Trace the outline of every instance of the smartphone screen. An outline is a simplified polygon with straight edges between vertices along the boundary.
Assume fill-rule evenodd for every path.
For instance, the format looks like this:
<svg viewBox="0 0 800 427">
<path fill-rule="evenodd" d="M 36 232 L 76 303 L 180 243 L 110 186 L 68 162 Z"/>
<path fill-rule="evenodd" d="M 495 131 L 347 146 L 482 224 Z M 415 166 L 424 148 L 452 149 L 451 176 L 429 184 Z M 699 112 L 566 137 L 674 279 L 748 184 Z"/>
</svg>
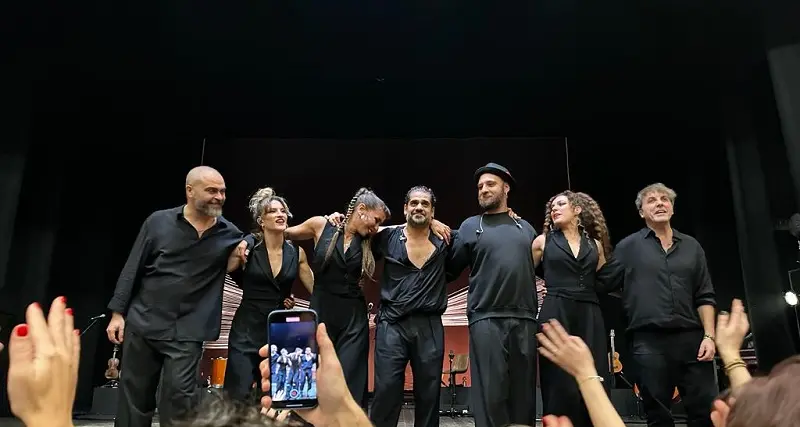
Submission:
<svg viewBox="0 0 800 427">
<path fill-rule="evenodd" d="M 272 407 L 278 409 L 283 408 L 302 409 L 317 407 L 316 371 L 318 365 L 317 344 L 316 340 L 317 318 L 316 312 L 311 310 L 280 310 L 271 312 L 268 318 L 268 341 L 270 348 L 271 378 L 271 387 Z"/>
</svg>

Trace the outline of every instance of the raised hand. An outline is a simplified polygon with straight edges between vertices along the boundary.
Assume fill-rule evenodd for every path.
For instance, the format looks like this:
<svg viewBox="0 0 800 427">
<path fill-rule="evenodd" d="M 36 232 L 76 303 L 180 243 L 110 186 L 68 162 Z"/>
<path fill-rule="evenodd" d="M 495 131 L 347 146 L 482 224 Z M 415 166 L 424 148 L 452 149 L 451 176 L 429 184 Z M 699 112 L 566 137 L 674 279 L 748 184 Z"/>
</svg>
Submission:
<svg viewBox="0 0 800 427">
<path fill-rule="evenodd" d="M 296 410 L 295 412 L 306 421 L 317 426 L 329 425 L 334 420 L 350 425 L 358 425 L 362 423 L 361 417 L 365 426 L 368 421 L 361 410 L 352 398 L 345 380 L 341 365 L 337 356 L 331 340 L 328 335 L 324 324 L 319 324 L 316 335 L 318 346 L 318 366 L 316 372 L 317 385 L 318 407 L 307 410 Z M 268 346 L 264 346 L 259 351 L 260 356 L 266 358 L 259 366 L 262 377 L 262 391 L 266 392 L 270 390 L 271 385 L 269 378 L 271 372 Z M 268 410 L 271 408 L 272 398 L 266 396 L 261 399 L 262 407 Z"/>
<path fill-rule="evenodd" d="M 547 415 L 542 418 L 542 423 L 543 427 L 573 427 L 573 425 L 568 417 L 564 416 Z"/>
<path fill-rule="evenodd" d="M 36 303 L 29 305 L 26 311 L 26 324 L 17 325 L 12 332 L 9 343 L 8 393 L 12 412 L 23 421 L 26 426 L 33 427 L 45 426 L 60 427 L 71 426 L 73 402 L 75 397 L 80 353 L 80 337 L 74 327 L 74 320 L 71 309 L 66 307 L 66 298 L 60 297 L 52 302 L 47 321 L 40 306 Z"/>
<path fill-rule="evenodd" d="M 749 332 L 749 322 L 742 301 L 738 299 L 733 299 L 730 314 L 722 310 L 717 317 L 716 336 L 716 343 L 721 357 L 726 358 L 737 358 L 743 343 L 745 335 Z"/>
<path fill-rule="evenodd" d="M 560 323 L 556 320 L 551 320 L 543 325 L 543 332 L 536 335 L 540 345 L 539 352 L 551 361 L 576 378 L 597 376 L 597 372 L 591 352 L 585 342 L 579 337 L 569 335 Z"/>
</svg>

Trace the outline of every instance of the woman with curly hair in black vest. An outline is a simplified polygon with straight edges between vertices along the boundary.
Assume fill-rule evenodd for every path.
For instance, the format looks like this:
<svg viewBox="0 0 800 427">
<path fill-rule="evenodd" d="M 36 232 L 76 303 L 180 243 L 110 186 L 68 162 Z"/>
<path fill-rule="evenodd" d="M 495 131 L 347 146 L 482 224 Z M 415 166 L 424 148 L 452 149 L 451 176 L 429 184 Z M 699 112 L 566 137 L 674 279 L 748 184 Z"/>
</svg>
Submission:
<svg viewBox="0 0 800 427">
<path fill-rule="evenodd" d="M 595 272 L 605 264 L 606 256 L 611 250 L 608 230 L 605 219 L 596 201 L 586 194 L 564 191 L 547 201 L 543 231 L 533 242 L 534 263 L 542 266 L 547 290 L 539 316 L 544 321 L 556 318 L 570 334 L 582 338 L 592 351 L 599 376 L 586 379 L 603 381 L 608 375 L 606 333 L 597 294 L 607 292 L 595 278 Z M 569 417 L 576 427 L 592 427 L 591 421 L 576 382 L 570 375 L 548 360 L 540 358 L 540 380 L 544 414 Z"/>
</svg>

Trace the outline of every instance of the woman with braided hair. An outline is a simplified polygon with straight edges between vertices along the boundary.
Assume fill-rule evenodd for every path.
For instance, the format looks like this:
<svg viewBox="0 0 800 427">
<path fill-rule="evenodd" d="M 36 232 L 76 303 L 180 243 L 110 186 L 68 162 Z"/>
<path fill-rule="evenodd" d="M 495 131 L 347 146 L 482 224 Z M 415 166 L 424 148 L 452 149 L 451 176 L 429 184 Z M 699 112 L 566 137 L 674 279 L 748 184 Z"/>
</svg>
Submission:
<svg viewBox="0 0 800 427">
<path fill-rule="evenodd" d="M 372 278 L 375 268 L 375 260 L 371 247 L 372 237 L 379 231 L 380 227 L 390 216 L 389 208 L 375 193 L 362 187 L 349 202 L 344 220 L 337 226 L 331 225 L 326 217 L 315 216 L 296 226 L 288 228 L 285 233 L 286 237 L 292 240 L 314 239 L 315 246 L 312 267 L 315 282 L 311 300 L 311 308 L 317 312 L 319 321 L 325 323 L 341 363 L 349 389 L 355 400 L 365 408 L 368 378 L 369 327 L 367 313 L 367 305 L 362 288 L 363 280 Z"/>
<path fill-rule="evenodd" d="M 586 194 L 566 191 L 551 198 L 546 205 L 543 232 L 532 243 L 534 265 L 542 265 L 547 290 L 538 319 L 559 321 L 571 335 L 577 336 L 584 340 L 592 352 L 598 374 L 603 378 L 608 377 L 606 333 L 597 294 L 607 292 L 595 278 L 595 272 L 604 265 L 611 248 L 606 222 L 597 202 Z M 591 427 L 592 423 L 576 382 L 568 373 L 544 358 L 540 358 L 540 382 L 544 414 L 569 417 L 576 427 Z"/>
</svg>

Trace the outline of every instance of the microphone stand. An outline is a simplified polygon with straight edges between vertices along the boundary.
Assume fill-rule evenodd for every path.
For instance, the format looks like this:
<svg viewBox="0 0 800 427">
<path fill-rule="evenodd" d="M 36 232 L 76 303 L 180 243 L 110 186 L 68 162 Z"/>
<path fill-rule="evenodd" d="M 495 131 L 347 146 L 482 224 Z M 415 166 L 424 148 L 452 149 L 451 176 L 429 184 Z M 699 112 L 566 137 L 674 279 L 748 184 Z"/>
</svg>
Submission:
<svg viewBox="0 0 800 427">
<path fill-rule="evenodd" d="M 82 336 L 87 332 L 101 319 L 105 317 L 106 316 L 100 316 L 102 317 L 97 317 L 93 318 L 86 328 L 83 329 L 79 335 L 80 336 Z"/>
<path fill-rule="evenodd" d="M 455 408 L 457 397 L 457 392 L 455 382 L 455 375 L 453 372 L 453 362 L 455 354 L 451 351 L 448 356 L 449 358 L 449 363 L 450 381 L 449 387 L 451 390 L 451 399 L 449 411 L 449 415 L 453 418 L 456 414 Z"/>
</svg>

